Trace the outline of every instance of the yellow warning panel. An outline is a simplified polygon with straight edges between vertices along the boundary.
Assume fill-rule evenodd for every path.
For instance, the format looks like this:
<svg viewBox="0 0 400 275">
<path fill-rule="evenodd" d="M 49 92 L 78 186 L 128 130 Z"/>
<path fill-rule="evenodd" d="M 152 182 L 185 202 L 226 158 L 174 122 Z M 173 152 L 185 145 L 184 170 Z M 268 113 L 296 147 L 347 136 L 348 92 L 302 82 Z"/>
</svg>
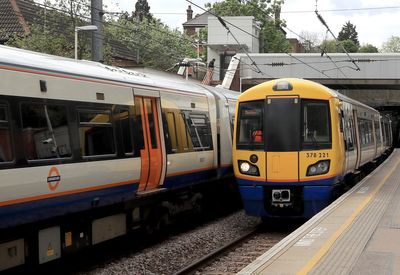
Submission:
<svg viewBox="0 0 400 275">
<path fill-rule="evenodd" d="M 72 232 L 66 232 L 65 235 L 65 246 L 68 247 L 72 245 Z"/>
</svg>

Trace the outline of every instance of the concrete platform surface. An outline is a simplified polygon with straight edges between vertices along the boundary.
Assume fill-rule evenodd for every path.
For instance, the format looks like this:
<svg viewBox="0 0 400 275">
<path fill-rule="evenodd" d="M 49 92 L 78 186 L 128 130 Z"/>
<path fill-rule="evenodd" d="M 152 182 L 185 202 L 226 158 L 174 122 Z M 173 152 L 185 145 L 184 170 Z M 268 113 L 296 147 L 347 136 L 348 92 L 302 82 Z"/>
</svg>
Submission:
<svg viewBox="0 0 400 275">
<path fill-rule="evenodd" d="M 303 225 L 249 265 L 238 274 L 400 274 L 400 150 L 394 150 L 387 160 L 359 183 Z"/>
</svg>

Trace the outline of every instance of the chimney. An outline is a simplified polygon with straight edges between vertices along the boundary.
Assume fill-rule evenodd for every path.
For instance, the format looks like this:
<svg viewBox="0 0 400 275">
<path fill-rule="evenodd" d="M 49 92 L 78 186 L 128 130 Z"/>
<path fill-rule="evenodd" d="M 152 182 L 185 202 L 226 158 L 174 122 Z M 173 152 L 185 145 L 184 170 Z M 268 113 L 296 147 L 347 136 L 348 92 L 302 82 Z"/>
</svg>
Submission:
<svg viewBox="0 0 400 275">
<path fill-rule="evenodd" d="M 187 21 L 191 20 L 193 17 L 193 10 L 191 9 L 191 5 L 189 5 L 187 11 Z"/>
</svg>

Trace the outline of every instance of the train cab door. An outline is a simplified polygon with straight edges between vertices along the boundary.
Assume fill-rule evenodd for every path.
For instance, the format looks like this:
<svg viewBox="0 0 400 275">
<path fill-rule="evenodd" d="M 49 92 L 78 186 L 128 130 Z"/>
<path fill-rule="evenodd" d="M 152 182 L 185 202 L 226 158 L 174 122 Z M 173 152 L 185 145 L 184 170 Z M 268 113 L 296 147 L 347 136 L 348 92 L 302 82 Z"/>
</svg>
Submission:
<svg viewBox="0 0 400 275">
<path fill-rule="evenodd" d="M 293 137 L 300 136 L 300 129 L 299 120 L 301 109 L 300 101 L 298 96 L 273 96 L 266 98 L 265 117 L 264 129 L 269 129 L 265 131 L 266 153 L 266 173 L 267 181 L 276 182 L 295 182 L 299 181 L 299 139 Z"/>
<path fill-rule="evenodd" d="M 141 163 L 141 173 L 138 191 L 140 193 L 158 190 L 164 179 L 166 163 L 165 154 L 165 149 L 163 145 L 162 138 L 161 110 L 160 103 L 159 92 L 157 91 L 134 89 L 134 99 L 137 112 L 140 112 L 141 116 L 141 122 L 143 130 L 143 136 L 144 142 L 143 147 L 140 151 Z"/>
<path fill-rule="evenodd" d="M 356 155 L 355 170 L 357 170 L 360 164 L 361 160 L 361 147 L 360 140 L 361 142 L 360 136 L 358 124 L 357 110 L 353 110 L 353 118 L 355 133 L 355 148 L 357 153 Z"/>
</svg>

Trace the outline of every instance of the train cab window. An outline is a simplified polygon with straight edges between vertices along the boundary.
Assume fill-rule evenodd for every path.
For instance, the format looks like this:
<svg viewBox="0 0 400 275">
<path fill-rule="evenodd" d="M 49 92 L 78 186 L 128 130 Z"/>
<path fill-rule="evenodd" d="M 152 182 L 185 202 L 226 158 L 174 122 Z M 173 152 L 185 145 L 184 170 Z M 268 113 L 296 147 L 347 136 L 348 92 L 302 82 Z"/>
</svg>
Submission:
<svg viewBox="0 0 400 275">
<path fill-rule="evenodd" d="M 0 164 L 9 162 L 13 161 L 12 145 L 11 140 L 11 134 L 9 121 L 8 112 L 8 108 L 5 106 L 0 105 Z"/>
<path fill-rule="evenodd" d="M 66 107 L 62 106 L 35 104 L 21 104 L 22 134 L 26 158 L 29 160 L 38 160 L 71 157 L 71 149 L 69 131 L 67 120 L 67 111 Z"/>
<path fill-rule="evenodd" d="M 302 136 L 302 148 L 307 150 L 312 149 L 326 149 L 331 148 L 331 127 L 329 111 L 329 106 L 327 101 L 307 100 L 302 100 L 302 113 L 303 119 Z"/>
<path fill-rule="evenodd" d="M 264 101 L 241 102 L 239 106 L 237 126 L 237 149 L 264 150 L 264 140 L 262 136 L 263 123 L 264 113 Z"/>
<path fill-rule="evenodd" d="M 111 113 L 108 111 L 79 111 L 79 129 L 80 149 L 82 156 L 99 156 L 106 155 L 115 154 L 115 146 L 113 129 L 111 121 Z"/>
</svg>

